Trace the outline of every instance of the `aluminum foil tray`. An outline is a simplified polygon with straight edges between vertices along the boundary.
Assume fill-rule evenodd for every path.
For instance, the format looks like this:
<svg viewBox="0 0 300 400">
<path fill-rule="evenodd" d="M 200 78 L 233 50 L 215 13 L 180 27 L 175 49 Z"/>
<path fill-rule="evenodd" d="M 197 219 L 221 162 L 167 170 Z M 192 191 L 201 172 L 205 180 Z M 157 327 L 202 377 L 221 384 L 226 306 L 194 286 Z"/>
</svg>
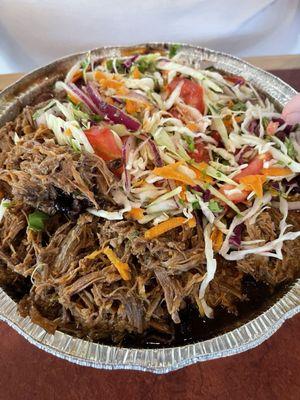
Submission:
<svg viewBox="0 0 300 400">
<path fill-rule="evenodd" d="M 267 339 L 282 325 L 284 321 L 300 311 L 300 279 L 291 285 L 286 293 L 273 302 L 266 311 L 262 311 L 258 316 L 239 327 L 228 332 L 208 340 L 178 347 L 150 349 L 134 349 L 103 345 L 72 337 L 59 331 L 52 335 L 48 334 L 40 327 L 32 323 L 29 318 L 21 318 L 17 312 L 17 304 L 0 287 L 0 319 L 6 322 L 30 342 L 39 348 L 68 361 L 89 367 L 108 369 L 123 369 L 149 371 L 155 373 L 166 373 L 194 363 L 228 356 L 245 351 L 258 345 Z M 278 78 L 233 56 L 204 48 L 187 45 L 181 45 L 181 57 L 197 67 L 204 63 L 213 65 L 218 69 L 243 76 L 254 84 L 258 89 L 267 94 L 278 107 L 282 107 L 296 92 L 295 90 Z M 28 74 L 6 89 L 0 95 L 0 127 L 6 122 L 14 119 L 24 106 L 31 103 L 36 96 L 63 76 L 70 67 L 78 60 L 82 58 L 85 53 L 78 53 L 58 60 L 44 67 L 38 69 Z M 122 49 L 137 49 L 143 45 L 126 47 L 104 47 L 91 50 L 92 55 L 98 57 L 105 57 L 120 56 Z M 169 43 L 151 43 L 150 46 L 154 48 L 168 47 Z"/>
</svg>

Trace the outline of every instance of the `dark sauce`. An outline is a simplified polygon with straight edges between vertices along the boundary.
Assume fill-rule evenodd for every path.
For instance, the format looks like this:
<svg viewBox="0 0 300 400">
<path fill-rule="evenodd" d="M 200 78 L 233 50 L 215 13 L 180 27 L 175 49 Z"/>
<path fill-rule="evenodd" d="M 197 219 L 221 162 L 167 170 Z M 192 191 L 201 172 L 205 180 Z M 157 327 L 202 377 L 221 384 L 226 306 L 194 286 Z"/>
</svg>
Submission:
<svg viewBox="0 0 300 400">
<path fill-rule="evenodd" d="M 247 295 L 248 300 L 237 304 L 238 314 L 230 313 L 218 306 L 214 311 L 214 319 L 203 318 L 199 315 L 199 311 L 194 304 L 187 304 L 186 308 L 180 312 L 181 324 L 174 324 L 174 335 L 161 335 L 151 329 L 143 335 L 138 336 L 132 335 L 128 335 L 121 344 L 122 347 L 139 348 L 152 348 L 175 347 L 194 343 L 210 339 L 230 331 L 240 326 L 254 318 L 270 307 L 287 289 L 286 285 L 275 290 L 267 284 L 262 282 L 257 282 L 251 275 L 245 275 L 242 282 L 243 293 Z"/>
<path fill-rule="evenodd" d="M 16 279 L 12 280 L 9 279 L 5 280 L 1 280 L 0 278 L 0 287 L 4 290 L 6 294 L 16 302 L 19 302 L 25 295 L 29 294 L 32 284 L 30 278 L 31 277 L 26 277 L 18 276 Z"/>
<path fill-rule="evenodd" d="M 282 296 L 288 291 L 290 285 L 284 284 L 275 289 L 265 283 L 257 281 L 249 275 L 245 275 L 242 282 L 243 293 L 247 295 L 248 300 L 237 304 L 237 314 L 230 313 L 218 306 L 214 311 L 214 319 L 202 318 L 194 304 L 187 303 L 185 309 L 180 312 L 181 324 L 173 324 L 173 333 L 169 335 L 159 333 L 152 328 L 141 335 L 136 335 L 128 334 L 119 345 L 120 347 L 131 348 L 155 348 L 174 347 L 181 346 L 207 340 L 233 330 L 255 318 L 270 307 Z M 0 280 L 0 285 L 4 290 L 14 301 L 18 302 L 30 291 L 31 285 L 30 278 L 23 278 L 4 282 Z M 116 345 L 111 340 L 107 339 L 98 342 L 106 345 Z M 67 333 L 72 335 L 72 329 Z"/>
<path fill-rule="evenodd" d="M 55 201 L 54 206 L 56 210 L 57 211 L 71 218 L 71 217 L 75 217 L 79 215 L 81 213 L 85 211 L 85 210 L 89 205 L 89 204 L 88 200 L 84 199 L 79 199 L 75 198 L 72 194 L 69 194 L 65 192 L 59 188 L 55 188 L 56 192 L 56 197 Z"/>
</svg>

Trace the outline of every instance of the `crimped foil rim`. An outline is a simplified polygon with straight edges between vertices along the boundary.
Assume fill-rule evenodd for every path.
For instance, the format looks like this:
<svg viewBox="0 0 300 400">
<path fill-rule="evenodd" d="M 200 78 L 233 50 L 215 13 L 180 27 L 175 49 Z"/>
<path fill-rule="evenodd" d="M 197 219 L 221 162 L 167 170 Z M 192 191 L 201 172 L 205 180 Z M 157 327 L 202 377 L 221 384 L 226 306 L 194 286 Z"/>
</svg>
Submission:
<svg viewBox="0 0 300 400">
<path fill-rule="evenodd" d="M 4 321 L 35 346 L 61 358 L 80 365 L 106 369 L 123 369 L 147 371 L 155 373 L 166 373 L 200 361 L 204 361 L 236 354 L 257 346 L 272 335 L 283 323 L 287 319 L 300 312 L 300 279 L 292 284 L 288 292 L 275 302 L 273 306 L 249 322 L 231 331 L 205 341 L 178 347 L 151 349 L 134 349 L 103 345 L 75 338 L 59 331 L 52 335 L 48 334 L 40 327 L 32 323 L 30 319 L 20 317 L 17 311 L 17 304 L 0 288 L 0 319 Z M 190 62 L 198 63 L 204 60 L 213 63 L 216 67 L 232 73 L 241 74 L 245 76 L 280 106 L 284 104 L 297 92 L 281 80 L 273 75 L 237 58 L 224 53 L 190 45 L 182 44 L 182 50 L 184 57 Z M 0 125 L 13 118 L 22 106 L 30 102 L 31 97 L 41 88 L 54 81 L 74 62 L 80 58 L 86 52 L 81 52 L 55 61 L 28 74 L 4 90 L 0 95 Z M 104 47 L 92 50 L 92 54 L 99 56 L 106 56 L 119 55 L 122 49 L 138 47 L 149 44 L 156 47 L 172 44 L 170 43 L 149 43 L 133 46 L 118 46 Z"/>
</svg>

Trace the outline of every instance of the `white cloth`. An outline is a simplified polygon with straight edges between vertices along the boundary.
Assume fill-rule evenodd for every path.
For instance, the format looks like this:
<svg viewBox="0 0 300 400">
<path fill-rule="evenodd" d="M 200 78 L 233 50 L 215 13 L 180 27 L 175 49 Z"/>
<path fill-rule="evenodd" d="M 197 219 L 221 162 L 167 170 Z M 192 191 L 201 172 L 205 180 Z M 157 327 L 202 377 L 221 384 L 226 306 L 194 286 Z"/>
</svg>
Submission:
<svg viewBox="0 0 300 400">
<path fill-rule="evenodd" d="M 190 43 L 228 52 L 239 56 L 300 53 L 300 0 L 144 0 L 0 0 L 0 73 L 29 70 L 47 63 L 54 59 L 71 53 L 104 45 L 131 44 L 149 41 L 170 41 Z"/>
</svg>

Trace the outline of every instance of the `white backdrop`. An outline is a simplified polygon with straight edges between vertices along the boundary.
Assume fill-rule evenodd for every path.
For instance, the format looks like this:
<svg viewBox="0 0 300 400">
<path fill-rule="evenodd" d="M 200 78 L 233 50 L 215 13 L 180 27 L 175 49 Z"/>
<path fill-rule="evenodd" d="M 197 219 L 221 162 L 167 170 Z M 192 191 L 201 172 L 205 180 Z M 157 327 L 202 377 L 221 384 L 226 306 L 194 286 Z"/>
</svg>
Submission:
<svg viewBox="0 0 300 400">
<path fill-rule="evenodd" d="M 147 41 L 178 41 L 201 45 L 241 56 L 300 53 L 300 0 L 125 0 L 0 0 L 0 73 L 23 71 L 27 71 L 59 57 L 77 51 L 110 44 L 129 44 Z"/>
</svg>

